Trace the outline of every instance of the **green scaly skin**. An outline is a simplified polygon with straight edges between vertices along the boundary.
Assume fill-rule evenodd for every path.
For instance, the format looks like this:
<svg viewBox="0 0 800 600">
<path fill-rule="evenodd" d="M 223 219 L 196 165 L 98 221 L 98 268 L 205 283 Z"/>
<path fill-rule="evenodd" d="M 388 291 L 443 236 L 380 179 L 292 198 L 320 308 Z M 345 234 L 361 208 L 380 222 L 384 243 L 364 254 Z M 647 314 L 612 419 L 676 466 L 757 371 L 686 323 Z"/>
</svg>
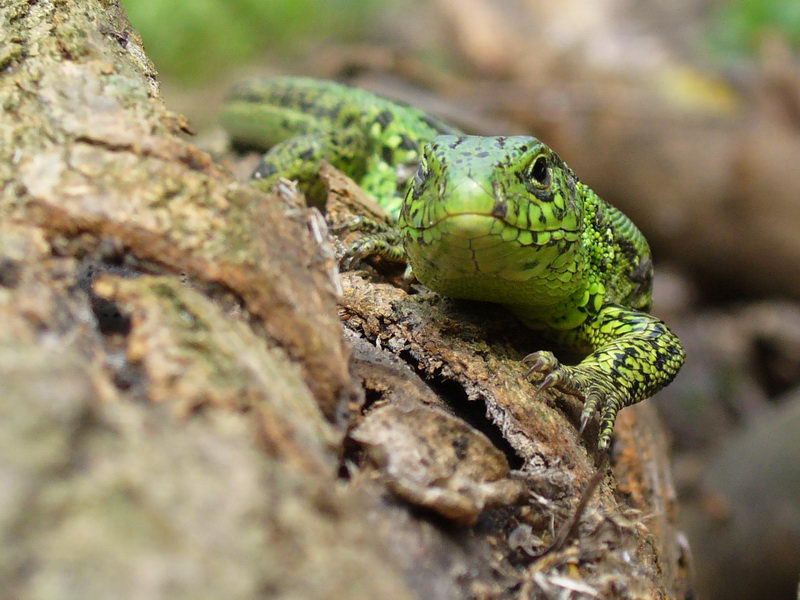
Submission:
<svg viewBox="0 0 800 600">
<path fill-rule="evenodd" d="M 652 261 L 646 240 L 632 222 L 582 183 L 556 153 L 534 137 L 469 137 L 420 111 L 355 88 L 304 78 L 276 78 L 247 83 L 235 90 L 224 111 L 223 121 L 236 142 L 271 148 L 253 175 L 259 186 L 270 187 L 280 176 L 312 183 L 325 159 L 355 179 L 390 215 L 393 225 L 370 224 L 374 228 L 348 251 L 354 258 L 377 254 L 408 262 L 418 280 L 441 295 L 504 304 L 527 325 L 559 344 L 589 354 L 576 366 L 561 365 L 551 352 L 536 352 L 523 359 L 531 363 L 526 375 L 543 374 L 539 390 L 552 387 L 584 398 L 581 430 L 597 411 L 600 415 L 599 449 L 608 448 L 618 410 L 651 396 L 674 378 L 686 358 L 679 340 L 662 321 L 648 314 L 651 305 Z"/>
<path fill-rule="evenodd" d="M 349 175 L 394 218 L 399 213 L 408 180 L 417 169 L 421 146 L 441 134 L 458 134 L 458 130 L 415 108 L 382 98 L 366 91 L 331 82 L 299 77 L 281 77 L 248 81 L 235 88 L 223 109 L 222 120 L 224 126 L 238 144 L 271 150 L 252 174 L 257 187 L 268 189 L 280 178 L 300 180 L 308 189 L 316 180 L 322 161 L 327 161 Z"/>
</svg>

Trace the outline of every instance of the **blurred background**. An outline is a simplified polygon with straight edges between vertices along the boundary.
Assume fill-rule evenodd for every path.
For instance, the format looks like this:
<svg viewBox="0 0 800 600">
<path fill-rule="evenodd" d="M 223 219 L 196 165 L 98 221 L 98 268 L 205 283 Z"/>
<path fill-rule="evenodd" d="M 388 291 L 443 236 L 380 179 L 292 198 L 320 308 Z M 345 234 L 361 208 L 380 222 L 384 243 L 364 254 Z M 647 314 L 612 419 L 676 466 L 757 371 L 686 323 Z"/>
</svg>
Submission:
<svg viewBox="0 0 800 600">
<path fill-rule="evenodd" d="M 292 73 L 344 80 L 422 106 L 474 133 L 497 134 L 533 133 L 555 148 L 592 188 L 633 217 L 652 243 L 656 259 L 656 314 L 669 322 L 686 344 L 689 360 L 677 380 L 656 399 L 673 440 L 676 487 L 696 569 L 695 583 L 699 598 L 796 598 L 800 566 L 800 2 L 796 0 L 676 0 L 656 3 L 637 0 L 561 0 L 555 3 L 528 0 L 202 0 L 122 0 L 158 69 L 168 107 L 189 117 L 199 145 L 224 160 L 225 139 L 215 120 L 229 85 L 247 76 Z"/>
</svg>

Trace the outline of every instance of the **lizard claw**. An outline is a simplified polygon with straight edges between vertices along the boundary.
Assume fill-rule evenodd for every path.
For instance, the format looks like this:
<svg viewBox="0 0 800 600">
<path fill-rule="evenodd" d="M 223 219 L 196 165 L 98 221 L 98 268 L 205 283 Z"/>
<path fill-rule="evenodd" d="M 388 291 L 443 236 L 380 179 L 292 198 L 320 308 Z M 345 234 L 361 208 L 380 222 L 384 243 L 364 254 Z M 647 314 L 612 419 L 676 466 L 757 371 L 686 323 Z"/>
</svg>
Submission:
<svg viewBox="0 0 800 600">
<path fill-rule="evenodd" d="M 528 369 L 525 374 L 525 378 L 529 378 L 534 372 L 540 372 L 545 365 L 545 363 L 542 358 L 536 357 Z M 523 359 L 523 363 L 526 361 Z"/>
<path fill-rule="evenodd" d="M 586 427 L 596 412 L 597 406 L 603 403 L 603 396 L 597 389 L 591 388 L 584 398 L 584 407 L 581 416 L 581 423 L 579 433 L 582 435 Z"/>
<path fill-rule="evenodd" d="M 617 413 L 627 403 L 624 394 L 600 371 L 582 366 L 569 366 L 561 365 L 551 352 L 541 351 L 527 355 L 521 362 L 531 364 L 524 375 L 526 379 L 535 373 L 543 375 L 535 391 L 536 395 L 551 388 L 566 393 L 578 396 L 584 401 L 579 430 L 581 436 L 596 413 L 600 411 L 600 434 L 598 438 L 598 448 L 603 451 L 609 447 Z"/>
<path fill-rule="evenodd" d="M 548 373 L 556 370 L 559 365 L 558 361 L 552 353 L 547 351 L 539 351 L 526 355 L 522 360 L 523 364 L 530 362 L 531 364 L 525 376 L 527 378 L 533 373 Z"/>
<path fill-rule="evenodd" d="M 579 394 L 580 390 L 573 385 L 572 378 L 570 374 L 571 367 L 562 366 L 552 353 L 548 351 L 540 351 L 528 355 L 522 359 L 522 363 L 531 362 L 530 366 L 526 372 L 525 377 L 528 378 L 534 373 L 538 373 L 544 376 L 537 389 L 537 393 L 553 387 L 567 393 L 575 393 Z"/>
<path fill-rule="evenodd" d="M 545 376 L 538 386 L 536 390 L 536 395 L 556 385 L 558 381 L 559 377 L 557 371 L 554 371 Z"/>
</svg>

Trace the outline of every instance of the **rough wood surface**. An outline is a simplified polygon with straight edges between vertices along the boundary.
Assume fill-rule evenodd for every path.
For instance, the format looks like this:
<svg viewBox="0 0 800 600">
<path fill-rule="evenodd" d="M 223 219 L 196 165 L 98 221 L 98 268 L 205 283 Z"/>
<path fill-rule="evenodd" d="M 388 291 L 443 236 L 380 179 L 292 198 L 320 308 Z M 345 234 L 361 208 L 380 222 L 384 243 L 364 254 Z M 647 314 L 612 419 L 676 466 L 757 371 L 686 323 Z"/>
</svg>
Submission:
<svg viewBox="0 0 800 600">
<path fill-rule="evenodd" d="M 269 196 L 240 183 L 180 136 L 184 120 L 163 108 L 154 71 L 117 2 L 5 1 L 0 7 L 0 101 L 0 217 L 0 536 L 0 598 L 254 598 L 437 598 L 682 597 L 688 589 L 686 559 L 679 543 L 663 435 L 648 404 L 623 412 L 612 468 L 582 519 L 577 538 L 557 552 L 535 559 L 569 515 L 596 466 L 592 447 L 576 435 L 578 400 L 557 396 L 534 398 L 533 385 L 523 380 L 519 358 L 538 342 L 508 316 L 489 306 L 451 302 L 402 282 L 384 267 L 336 275 L 331 242 L 318 213 L 300 205 L 289 186 Z M 345 218 L 361 192 L 340 174 L 327 169 L 332 219 Z"/>
</svg>

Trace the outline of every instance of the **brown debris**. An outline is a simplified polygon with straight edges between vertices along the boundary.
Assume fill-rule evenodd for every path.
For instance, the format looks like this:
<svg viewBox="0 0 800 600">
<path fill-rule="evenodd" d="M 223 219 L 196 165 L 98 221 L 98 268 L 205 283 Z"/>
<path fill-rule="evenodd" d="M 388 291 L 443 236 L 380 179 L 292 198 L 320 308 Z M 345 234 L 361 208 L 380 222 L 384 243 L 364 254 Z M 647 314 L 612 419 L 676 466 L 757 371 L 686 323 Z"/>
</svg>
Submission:
<svg viewBox="0 0 800 600">
<path fill-rule="evenodd" d="M 446 517 L 471 526 L 476 520 L 486 506 L 514 504 L 524 489 L 519 483 L 508 479 L 509 467 L 504 455 L 481 433 L 473 429 L 462 420 L 440 409 L 417 405 L 394 402 L 369 411 L 359 426 L 350 433 L 353 439 L 366 447 L 367 453 L 387 477 L 389 488 L 408 501 L 431 509 Z"/>
</svg>

